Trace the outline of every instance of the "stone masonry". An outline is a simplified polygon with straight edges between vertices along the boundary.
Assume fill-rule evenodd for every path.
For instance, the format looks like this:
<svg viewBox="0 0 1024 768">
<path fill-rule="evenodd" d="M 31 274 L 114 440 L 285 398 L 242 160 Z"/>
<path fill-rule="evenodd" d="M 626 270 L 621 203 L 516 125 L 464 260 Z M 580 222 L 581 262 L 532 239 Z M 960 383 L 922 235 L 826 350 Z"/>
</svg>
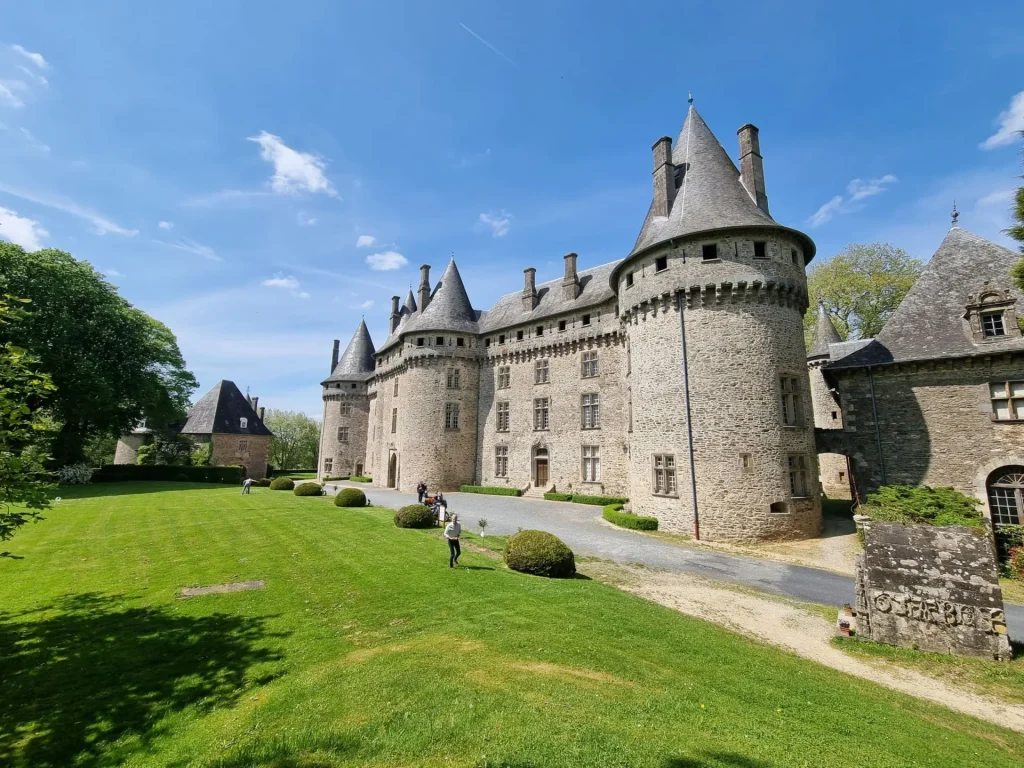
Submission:
<svg viewBox="0 0 1024 768">
<path fill-rule="evenodd" d="M 270 437 L 261 435 L 213 434 L 210 436 L 211 448 L 210 464 L 216 466 L 229 465 L 241 465 L 245 467 L 247 477 L 258 479 L 265 477 L 268 463 Z"/>
</svg>

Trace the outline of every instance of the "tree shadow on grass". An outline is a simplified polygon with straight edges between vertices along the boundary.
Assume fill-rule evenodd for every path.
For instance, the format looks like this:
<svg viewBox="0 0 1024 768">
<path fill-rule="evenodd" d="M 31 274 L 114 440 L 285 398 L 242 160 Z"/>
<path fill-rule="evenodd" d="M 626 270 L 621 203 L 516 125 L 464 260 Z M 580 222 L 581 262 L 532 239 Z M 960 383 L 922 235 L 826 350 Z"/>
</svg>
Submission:
<svg viewBox="0 0 1024 768">
<path fill-rule="evenodd" d="M 241 485 L 218 483 L 204 483 L 168 480 L 162 481 L 141 481 L 101 482 L 82 485 L 59 486 L 55 494 L 65 499 L 81 499 L 154 493 L 173 491 L 187 491 L 227 489 L 241 495 Z M 264 489 L 252 488 L 254 493 Z"/>
<path fill-rule="evenodd" d="M 144 748 L 159 732 L 160 719 L 189 707 L 204 711 L 233 704 L 250 686 L 269 683 L 276 670 L 267 668 L 262 679 L 253 678 L 249 672 L 255 665 L 279 662 L 282 654 L 267 647 L 267 640 L 284 636 L 266 631 L 265 619 L 219 614 L 200 617 L 183 616 L 163 607 L 124 607 L 124 597 L 92 593 L 67 597 L 49 606 L 17 614 L 0 614 L 0 680 L 4 681 L 0 704 L 0 766 L 104 768 L 121 764 L 134 752 Z"/>
<path fill-rule="evenodd" d="M 693 758 L 681 756 L 671 757 L 664 761 L 662 768 L 768 768 L 769 764 L 762 761 L 741 754 L 730 752 L 703 752 L 699 758 Z"/>
</svg>

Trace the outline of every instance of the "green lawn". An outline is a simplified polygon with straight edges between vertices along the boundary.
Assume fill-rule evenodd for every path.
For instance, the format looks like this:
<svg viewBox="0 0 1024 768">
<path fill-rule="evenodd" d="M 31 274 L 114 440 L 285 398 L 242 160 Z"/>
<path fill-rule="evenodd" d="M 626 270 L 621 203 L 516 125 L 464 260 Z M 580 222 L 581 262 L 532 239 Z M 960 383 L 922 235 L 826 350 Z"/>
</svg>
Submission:
<svg viewBox="0 0 1024 768">
<path fill-rule="evenodd" d="M 1024 760 L 1023 736 L 837 673 L 587 579 L 550 581 L 510 572 L 488 553 L 466 552 L 464 569 L 451 571 L 437 531 L 397 530 L 387 510 L 334 508 L 330 499 L 257 489 L 245 497 L 234 488 L 137 482 L 62 491 L 63 500 L 44 522 L 29 526 L 7 545 L 20 559 L 0 559 L 0 765 L 21 767 L 204 766 L 223 768 L 325 768 L 329 766 L 646 766 L 657 768 L 708 766 L 993 766 Z M 267 583 L 262 590 L 177 599 L 179 588 L 259 579 Z"/>
</svg>

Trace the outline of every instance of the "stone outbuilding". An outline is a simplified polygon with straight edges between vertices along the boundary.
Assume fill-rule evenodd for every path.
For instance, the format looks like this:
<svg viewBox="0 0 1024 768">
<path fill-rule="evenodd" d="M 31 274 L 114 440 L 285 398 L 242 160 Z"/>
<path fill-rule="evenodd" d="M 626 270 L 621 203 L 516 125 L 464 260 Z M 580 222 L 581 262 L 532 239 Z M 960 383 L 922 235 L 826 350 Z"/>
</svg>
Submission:
<svg viewBox="0 0 1024 768">
<path fill-rule="evenodd" d="M 190 408 L 187 420 L 180 433 L 191 437 L 194 441 L 211 445 L 210 464 L 215 465 L 243 465 L 246 469 L 246 476 L 259 480 L 267 475 L 270 439 L 273 433 L 264 425 L 262 417 L 264 409 L 260 408 L 257 413 L 258 398 L 251 399 L 242 393 L 232 381 L 222 380 Z"/>
</svg>

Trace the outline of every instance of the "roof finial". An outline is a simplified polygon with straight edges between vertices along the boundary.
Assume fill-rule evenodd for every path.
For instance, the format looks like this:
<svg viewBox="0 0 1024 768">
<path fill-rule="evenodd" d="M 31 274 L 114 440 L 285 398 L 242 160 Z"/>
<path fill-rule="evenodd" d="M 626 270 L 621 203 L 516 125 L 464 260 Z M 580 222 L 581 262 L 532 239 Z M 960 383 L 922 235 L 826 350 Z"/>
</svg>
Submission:
<svg viewBox="0 0 1024 768">
<path fill-rule="evenodd" d="M 955 198 L 953 202 L 953 207 L 951 215 L 951 223 L 953 228 L 958 228 L 958 223 L 959 213 L 956 206 Z"/>
<path fill-rule="evenodd" d="M 693 98 L 692 91 L 688 91 L 688 104 L 692 105 L 693 103 Z"/>
</svg>

